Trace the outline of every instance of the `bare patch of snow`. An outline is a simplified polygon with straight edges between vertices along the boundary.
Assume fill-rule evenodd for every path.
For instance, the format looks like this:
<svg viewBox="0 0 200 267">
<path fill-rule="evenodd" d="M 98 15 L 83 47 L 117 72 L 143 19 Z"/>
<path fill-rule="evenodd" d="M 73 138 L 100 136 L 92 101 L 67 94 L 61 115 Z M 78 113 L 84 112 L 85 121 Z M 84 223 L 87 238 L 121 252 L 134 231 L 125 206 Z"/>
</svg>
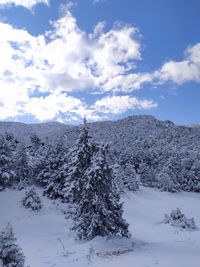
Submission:
<svg viewBox="0 0 200 267">
<path fill-rule="evenodd" d="M 96 238 L 91 241 L 79 241 L 75 240 L 73 234 L 70 230 L 71 224 L 70 220 L 66 220 L 63 211 L 65 208 L 65 204 L 50 200 L 42 195 L 42 191 L 37 188 L 36 190 L 42 200 L 43 206 L 39 213 L 34 213 L 20 206 L 21 199 L 24 192 L 15 190 L 7 190 L 0 192 L 0 212 L 1 216 L 0 225 L 1 230 L 9 221 L 12 225 L 19 244 L 22 248 L 26 257 L 26 264 L 32 267 L 57 267 L 74 267 L 79 266 L 114 267 L 153 267 L 157 266 L 162 267 L 199 267 L 200 257 L 200 231 L 182 231 L 167 224 L 160 224 L 164 213 L 170 213 L 174 208 L 179 207 L 188 217 L 194 217 L 197 226 L 200 226 L 200 215 L 199 211 L 200 201 L 200 195 L 197 193 L 192 193 L 182 192 L 173 194 L 152 189 L 142 187 L 138 192 L 129 193 L 123 197 L 125 211 L 124 215 L 130 226 L 130 230 L 132 235 L 132 239 L 118 238 L 108 240 L 105 238 Z"/>
</svg>

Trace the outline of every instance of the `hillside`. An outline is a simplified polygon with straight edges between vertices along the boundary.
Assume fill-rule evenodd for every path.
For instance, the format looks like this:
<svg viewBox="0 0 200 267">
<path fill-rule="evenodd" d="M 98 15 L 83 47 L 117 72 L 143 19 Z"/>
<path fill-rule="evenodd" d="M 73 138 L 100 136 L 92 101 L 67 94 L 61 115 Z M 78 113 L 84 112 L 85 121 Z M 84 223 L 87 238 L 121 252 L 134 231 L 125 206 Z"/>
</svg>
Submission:
<svg viewBox="0 0 200 267">
<path fill-rule="evenodd" d="M 111 156 L 111 160 L 113 164 L 120 164 L 125 170 L 128 164 L 136 170 L 134 171 L 129 171 L 129 176 L 134 176 L 135 172 L 140 175 L 140 180 L 143 185 L 160 188 L 165 191 L 175 192 L 180 190 L 200 192 L 200 188 L 200 131 L 200 127 L 182 126 L 177 126 L 169 121 L 160 121 L 153 117 L 144 115 L 142 116 L 133 116 L 117 121 L 109 121 L 89 123 L 89 130 L 95 142 L 105 142 L 110 144 Z M 13 122 L 0 122 L 0 132 L 11 132 L 20 140 L 24 140 L 26 144 L 30 144 L 30 135 L 33 133 L 37 134 L 44 142 L 44 144 L 50 144 L 56 146 L 60 137 L 65 139 L 63 145 L 67 150 L 74 145 L 80 132 L 80 126 L 72 126 L 54 122 L 38 124 L 25 124 Z"/>
<path fill-rule="evenodd" d="M 178 144 L 182 145 L 188 148 L 197 147 L 195 148 L 200 148 L 199 137 L 200 139 L 200 127 L 182 126 L 177 126 L 169 121 L 160 121 L 151 116 L 143 115 L 139 116 L 133 116 L 117 121 L 108 121 L 89 123 L 90 131 L 92 135 L 97 142 L 111 142 L 113 145 L 113 149 L 122 151 L 125 149 L 130 152 L 134 150 L 135 146 L 141 146 L 141 148 L 148 146 L 159 146 L 159 144 L 166 146 L 170 146 L 175 149 Z M 0 122 L 0 133 L 11 132 L 20 139 L 24 139 L 29 143 L 29 136 L 33 133 L 35 133 L 43 139 L 48 136 L 52 141 L 64 133 L 67 137 L 67 141 L 69 145 L 74 143 L 77 138 L 79 131 L 79 126 L 66 125 L 58 122 L 54 122 L 35 124 L 27 124 L 15 122 Z"/>
<path fill-rule="evenodd" d="M 124 215 L 129 224 L 132 237 L 130 241 L 125 242 L 119 239 L 109 242 L 102 238 L 97 238 L 90 241 L 75 241 L 73 235 L 70 231 L 71 221 L 65 219 L 65 215 L 61 212 L 65 207 L 58 202 L 52 201 L 47 198 L 42 196 L 41 190 L 37 189 L 42 199 L 43 209 L 39 212 L 32 212 L 23 208 L 20 203 L 25 191 L 9 190 L 0 193 L 0 209 L 1 213 L 0 228 L 3 228 L 5 224 L 9 221 L 12 225 L 18 241 L 26 256 L 26 263 L 31 267 L 53 267 L 104 266 L 109 267 L 113 266 L 118 267 L 122 266 L 129 267 L 135 266 L 140 267 L 152 267 L 156 266 L 163 267 L 198 267 L 200 259 L 200 231 L 190 231 L 184 230 L 161 223 L 164 213 L 168 213 L 177 206 L 189 217 L 194 217 L 197 225 L 200 226 L 199 204 L 199 195 L 196 193 L 186 193 L 172 194 L 142 187 L 138 192 L 125 195 L 123 199 L 125 203 L 125 211 Z M 118 255 L 115 254 L 120 251 L 122 252 Z M 90 253 L 92 247 L 93 253 Z"/>
</svg>

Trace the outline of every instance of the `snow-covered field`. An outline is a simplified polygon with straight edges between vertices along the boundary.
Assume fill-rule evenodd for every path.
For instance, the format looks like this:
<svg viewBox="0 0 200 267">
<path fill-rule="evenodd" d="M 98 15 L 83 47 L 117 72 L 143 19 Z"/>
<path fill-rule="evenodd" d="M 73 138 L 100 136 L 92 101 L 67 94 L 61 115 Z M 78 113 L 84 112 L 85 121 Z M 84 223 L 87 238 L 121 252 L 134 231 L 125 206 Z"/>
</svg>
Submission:
<svg viewBox="0 0 200 267">
<path fill-rule="evenodd" d="M 166 224 L 161 223 L 164 213 L 169 213 L 178 206 L 187 217 L 194 217 L 196 223 L 200 228 L 200 194 L 183 192 L 174 194 L 159 191 L 142 187 L 139 192 L 127 194 L 123 199 L 125 212 L 124 216 L 130 225 L 130 229 L 132 236 L 131 240 L 118 239 L 106 241 L 104 238 L 97 238 L 89 242 L 76 241 L 70 230 L 71 221 L 66 220 L 63 211 L 66 206 L 50 200 L 42 196 L 42 192 L 38 189 L 37 190 L 42 198 L 43 206 L 42 210 L 38 213 L 27 210 L 21 206 L 20 202 L 25 192 L 9 190 L 0 193 L 0 229 L 4 228 L 7 222 L 11 222 L 19 244 L 22 248 L 26 257 L 26 264 L 31 267 L 52 267 L 93 266 L 98 267 L 102 266 L 129 267 L 150 267 L 154 266 L 165 267 L 200 267 L 200 231 L 191 231 L 181 230 Z"/>
</svg>

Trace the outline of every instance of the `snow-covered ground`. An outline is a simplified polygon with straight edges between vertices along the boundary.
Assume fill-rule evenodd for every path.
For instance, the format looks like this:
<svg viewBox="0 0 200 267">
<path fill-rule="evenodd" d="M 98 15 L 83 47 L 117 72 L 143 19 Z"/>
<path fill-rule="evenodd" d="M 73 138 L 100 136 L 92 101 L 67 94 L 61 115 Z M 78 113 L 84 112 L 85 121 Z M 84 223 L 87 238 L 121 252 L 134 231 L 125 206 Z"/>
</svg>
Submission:
<svg viewBox="0 0 200 267">
<path fill-rule="evenodd" d="M 124 205 L 125 211 L 124 216 L 130 225 L 130 229 L 132 236 L 131 240 L 118 239 L 106 241 L 104 238 L 97 238 L 89 242 L 76 241 L 70 230 L 71 221 L 65 219 L 65 216 L 62 210 L 65 209 L 65 205 L 50 200 L 42 196 L 41 190 L 37 189 L 42 198 L 43 207 L 40 212 L 32 212 L 21 207 L 20 201 L 25 191 L 18 191 L 8 190 L 0 193 L 0 229 L 4 228 L 7 222 L 11 222 L 19 244 L 22 248 L 26 257 L 26 264 L 32 267 L 52 267 L 93 266 L 98 267 L 102 266 L 129 267 L 150 267 L 154 266 L 165 267 L 200 267 L 200 231 L 188 231 L 175 228 L 167 224 L 161 223 L 164 213 L 169 213 L 178 206 L 187 217 L 194 217 L 196 223 L 200 228 L 200 194 L 183 192 L 174 194 L 163 192 L 154 189 L 142 188 L 138 192 L 127 194 L 124 198 Z"/>
</svg>

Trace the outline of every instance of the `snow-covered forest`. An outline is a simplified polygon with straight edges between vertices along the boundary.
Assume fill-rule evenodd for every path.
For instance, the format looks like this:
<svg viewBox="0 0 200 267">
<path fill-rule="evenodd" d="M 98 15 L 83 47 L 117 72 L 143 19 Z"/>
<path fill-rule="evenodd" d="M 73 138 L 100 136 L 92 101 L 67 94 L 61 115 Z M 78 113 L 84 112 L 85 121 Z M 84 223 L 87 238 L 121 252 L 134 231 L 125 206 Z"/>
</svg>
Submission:
<svg viewBox="0 0 200 267">
<path fill-rule="evenodd" d="M 188 261 L 180 259 L 180 255 L 176 257 L 171 253 L 168 258 L 164 253 L 165 247 L 170 252 L 172 242 L 183 242 L 181 247 L 177 245 L 174 249 L 179 255 L 185 250 L 190 250 L 185 255 L 193 260 L 193 267 L 197 267 L 198 257 L 195 250 L 200 249 L 200 237 L 199 232 L 200 218 L 196 211 L 199 199 L 200 185 L 200 128 L 191 126 L 177 126 L 169 121 L 160 121 L 150 116 L 133 116 L 116 122 L 109 121 L 88 124 L 85 119 L 81 126 L 69 126 L 58 123 L 51 123 L 31 125 L 1 122 L 0 127 L 0 211 L 1 217 L 0 228 L 0 264 L 5 267 L 42 266 L 82 266 L 90 264 L 94 266 L 112 266 L 110 259 L 120 265 L 125 261 L 127 266 L 132 266 L 135 262 L 137 266 L 174 266 L 178 267 L 188 266 Z M 166 234 L 156 237 L 154 236 L 166 231 Z M 196 238 L 196 246 L 192 240 Z M 173 265 L 169 260 L 173 257 Z M 109 261 L 101 262 L 102 258 Z M 122 257 L 117 261 L 118 256 Z"/>
<path fill-rule="evenodd" d="M 121 190 L 126 189 L 134 190 L 138 188 L 138 182 L 145 186 L 152 187 L 156 187 L 163 191 L 175 192 L 180 190 L 200 192 L 200 145 L 199 141 L 200 135 L 200 127 L 196 126 L 177 126 L 169 121 L 159 121 L 153 117 L 149 116 L 132 116 L 125 119 L 114 122 L 110 121 L 88 124 L 89 128 L 89 132 L 92 137 L 94 142 L 99 144 L 104 143 L 109 144 L 108 159 L 109 163 L 112 167 L 114 173 L 118 172 L 117 179 Z M 69 126 L 59 123 L 52 123 L 29 125 L 18 123 L 0 122 L 1 170 L 0 185 L 2 189 L 10 185 L 28 183 L 41 184 L 48 192 L 47 185 L 55 174 L 58 180 L 57 172 L 66 172 L 69 165 L 69 161 L 79 136 L 81 128 L 77 126 Z"/>
</svg>

